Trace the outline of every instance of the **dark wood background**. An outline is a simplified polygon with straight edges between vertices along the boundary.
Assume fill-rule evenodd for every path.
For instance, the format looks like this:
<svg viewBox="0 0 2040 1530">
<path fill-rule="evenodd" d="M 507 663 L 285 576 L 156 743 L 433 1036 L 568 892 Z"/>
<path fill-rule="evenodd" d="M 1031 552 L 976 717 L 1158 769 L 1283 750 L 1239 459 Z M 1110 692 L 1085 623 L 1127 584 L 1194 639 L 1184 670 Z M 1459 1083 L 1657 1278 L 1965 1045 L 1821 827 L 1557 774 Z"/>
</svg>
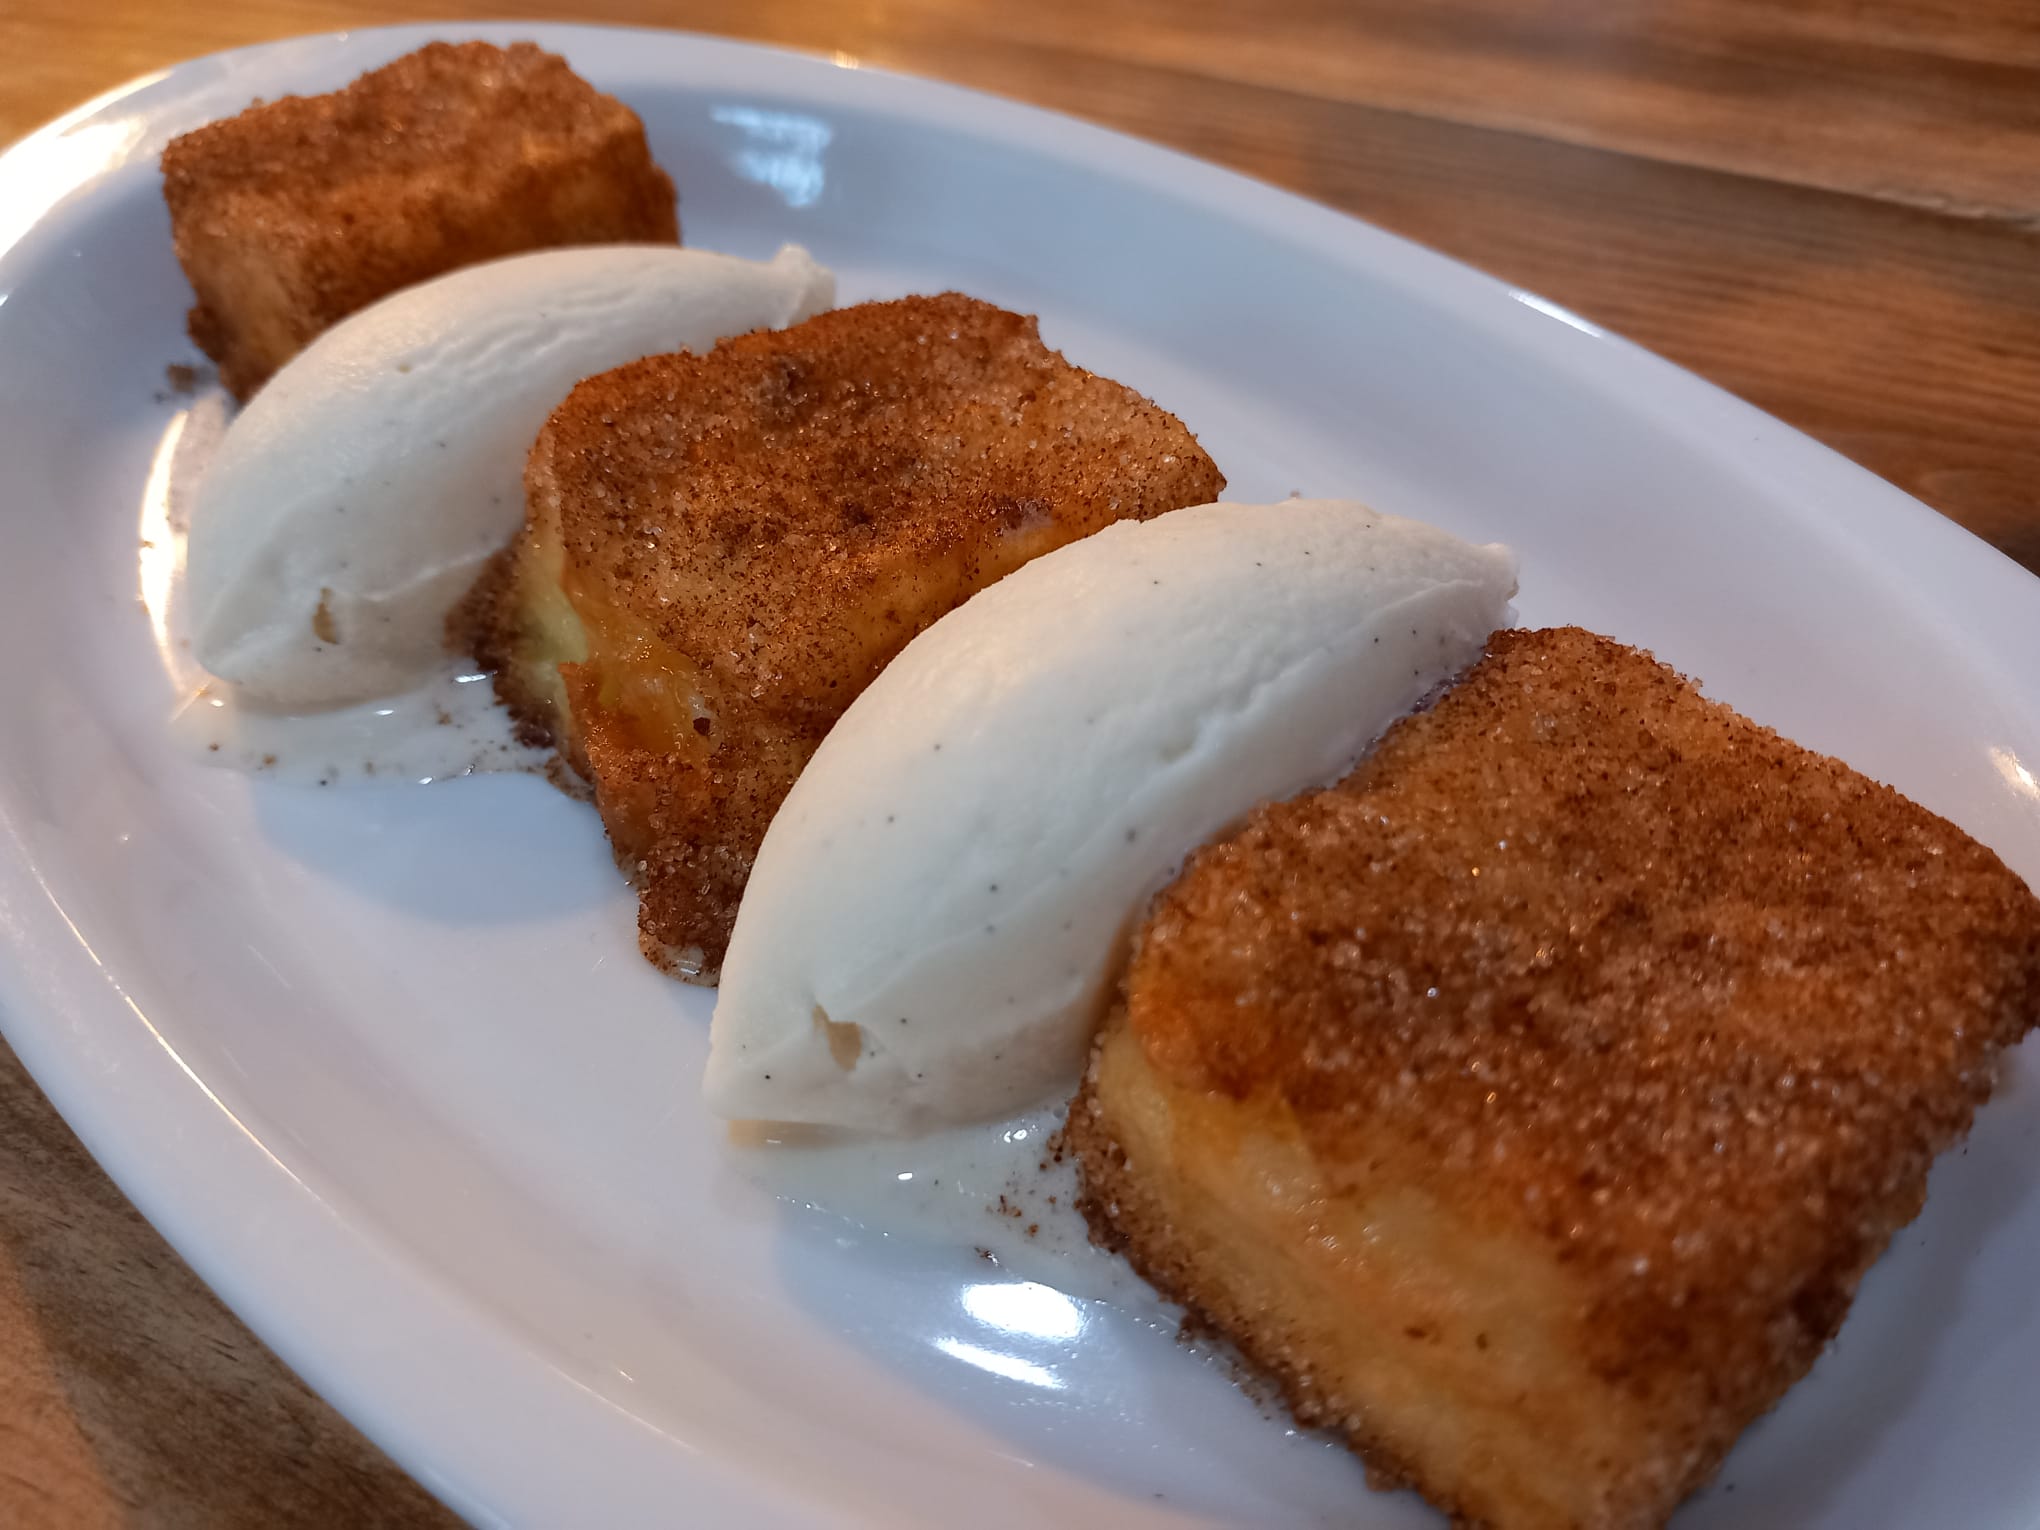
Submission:
<svg viewBox="0 0 2040 1530">
<path fill-rule="evenodd" d="M 1048 0 L 991 6 L 956 0 L 590 0 L 570 17 L 725 33 L 949 79 L 1103 122 L 1286 185 L 1529 287 L 1693 369 L 1831 444 L 2040 572 L 2040 0 Z M 451 1518 L 301 1386 L 210 1296 L 96 1170 L 5 1049 L 0 1047 L 0 1522 L 12 1526 L 428 1526 Z M 145 0 L 8 0 L 0 9 L 0 142 L 128 78 L 194 55 L 280 36 L 454 15 L 569 19 L 562 11 L 513 0 L 231 0 L 175 9 Z"/>
</svg>

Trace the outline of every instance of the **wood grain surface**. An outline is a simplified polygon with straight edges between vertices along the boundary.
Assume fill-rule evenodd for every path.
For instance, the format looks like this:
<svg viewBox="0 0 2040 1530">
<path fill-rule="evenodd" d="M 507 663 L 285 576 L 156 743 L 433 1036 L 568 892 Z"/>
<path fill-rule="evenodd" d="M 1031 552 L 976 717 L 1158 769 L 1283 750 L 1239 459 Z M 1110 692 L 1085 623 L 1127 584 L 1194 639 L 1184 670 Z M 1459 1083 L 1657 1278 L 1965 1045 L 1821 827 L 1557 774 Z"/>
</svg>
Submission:
<svg viewBox="0 0 2040 1530">
<path fill-rule="evenodd" d="M 1289 186 L 1529 287 L 1680 362 L 1818 436 L 2040 571 L 2040 6 L 2029 0 L 1223 0 L 1046 0 L 993 7 L 956 0 L 592 0 L 572 17 L 731 34 L 949 79 L 1088 117 Z M 0 1524 L 11 1526 L 427 1526 L 450 1516 L 310 1394 L 221 1307 L 98 1173 L 4 1048 L 0 1048 Z M 0 142 L 126 79 L 201 53 L 297 33 L 464 14 L 513 18 L 561 14 L 517 0 L 231 0 L 174 9 L 144 0 L 8 0 L 0 9 Z"/>
</svg>

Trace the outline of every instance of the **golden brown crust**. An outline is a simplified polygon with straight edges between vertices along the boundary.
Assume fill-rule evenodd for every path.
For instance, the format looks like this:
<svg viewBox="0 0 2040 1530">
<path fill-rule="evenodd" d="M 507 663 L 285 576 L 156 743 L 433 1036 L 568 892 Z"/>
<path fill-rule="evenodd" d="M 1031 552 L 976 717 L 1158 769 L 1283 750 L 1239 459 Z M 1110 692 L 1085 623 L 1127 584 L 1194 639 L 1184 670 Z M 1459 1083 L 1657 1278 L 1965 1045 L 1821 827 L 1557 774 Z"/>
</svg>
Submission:
<svg viewBox="0 0 2040 1530">
<path fill-rule="evenodd" d="M 1497 633 L 1487 658 L 1429 712 L 1407 720 L 1339 787 L 1259 811 L 1236 833 L 1200 852 L 1154 908 L 1127 976 L 1127 1024 L 1160 1088 L 1291 1121 L 1329 1196 L 1366 1197 L 1388 1179 L 1428 1198 L 1452 1224 L 1525 1240 L 1573 1285 L 1584 1374 L 1618 1392 L 1676 1448 L 1682 1494 L 1811 1363 L 1844 1317 L 1862 1272 L 1921 1204 L 1932 1158 L 1960 1136 L 1993 1083 L 1996 1058 L 2040 1013 L 2040 904 L 1989 850 L 1898 794 L 1711 703 L 1648 656 L 1577 630 Z M 1110 1173 L 1093 1142 L 1086 1170 Z"/>
<path fill-rule="evenodd" d="M 646 953 L 713 975 L 765 825 L 827 728 L 911 637 L 981 588 L 1040 554 L 1122 518 L 1142 518 L 1215 498 L 1224 480 L 1179 420 L 1118 384 L 1072 366 L 1040 343 L 1034 320 L 955 294 L 839 309 L 789 329 L 727 340 L 708 354 L 653 357 L 582 382 L 549 421 L 529 458 L 527 525 L 506 567 L 484 591 L 477 649 L 499 670 L 504 697 L 590 775 L 620 861 L 639 877 Z"/>
<path fill-rule="evenodd" d="M 611 242 L 676 242 L 679 236 L 672 181 L 653 163 L 636 114 L 575 76 L 563 60 L 524 42 L 505 48 L 476 43 L 427 45 L 331 94 L 261 103 L 173 140 L 163 154 L 163 172 L 177 254 L 199 299 L 189 318 L 192 337 L 219 366 L 224 385 L 244 400 L 282 363 L 335 321 L 400 288 L 466 265 L 540 248 Z"/>
</svg>

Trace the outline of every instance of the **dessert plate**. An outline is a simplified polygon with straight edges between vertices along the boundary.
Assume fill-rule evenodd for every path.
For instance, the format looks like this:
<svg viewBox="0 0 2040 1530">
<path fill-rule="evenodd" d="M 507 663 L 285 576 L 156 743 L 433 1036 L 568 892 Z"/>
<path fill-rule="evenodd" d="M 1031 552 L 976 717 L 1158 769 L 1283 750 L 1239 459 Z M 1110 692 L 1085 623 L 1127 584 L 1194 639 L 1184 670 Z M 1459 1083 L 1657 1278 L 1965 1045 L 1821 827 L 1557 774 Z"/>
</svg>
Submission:
<svg viewBox="0 0 2040 1530">
<path fill-rule="evenodd" d="M 289 42 L 185 64 L 88 105 L 0 157 L 0 868 L 0 1008 L 9 1040 L 101 1162 L 197 1269 L 282 1356 L 447 1501 L 480 1524 L 1429 1526 L 1438 1520 L 1410 1495 L 1370 1495 L 1352 1458 L 1266 1414 L 1156 1309 L 1077 1300 L 949 1250 L 781 1206 L 731 1168 L 723 1134 L 694 1104 L 709 1004 L 637 959 L 631 909 L 591 811 L 527 776 L 331 788 L 261 780 L 193 762 L 165 728 L 177 697 L 161 606 L 177 548 L 161 524 L 173 446 L 197 403 L 165 387 L 165 364 L 192 360 L 154 161 L 167 137 L 263 97 L 330 88 L 435 36 L 535 37 L 638 110 L 680 186 L 689 241 L 756 257 L 797 239 L 840 272 L 845 300 L 952 287 L 1038 314 L 1050 345 L 1155 397 L 1198 431 L 1241 499 L 1348 494 L 1521 550 L 1524 620 L 1580 623 L 1650 647 L 1753 716 L 1896 784 L 2040 878 L 2040 707 L 2025 674 L 2040 645 L 2040 587 L 2020 569 L 1894 489 L 1793 431 L 1561 310 L 1281 191 L 1076 122 L 941 85 L 684 35 L 526 25 L 377 31 Z M 1679 1525 L 2030 1525 L 2040 1513 L 2040 1466 L 2026 1423 L 2040 1413 L 2040 1095 L 2030 1048 L 1963 1153 L 1940 1166 L 1928 1211 L 1873 1273 L 1836 1349 L 1743 1443 Z"/>
</svg>

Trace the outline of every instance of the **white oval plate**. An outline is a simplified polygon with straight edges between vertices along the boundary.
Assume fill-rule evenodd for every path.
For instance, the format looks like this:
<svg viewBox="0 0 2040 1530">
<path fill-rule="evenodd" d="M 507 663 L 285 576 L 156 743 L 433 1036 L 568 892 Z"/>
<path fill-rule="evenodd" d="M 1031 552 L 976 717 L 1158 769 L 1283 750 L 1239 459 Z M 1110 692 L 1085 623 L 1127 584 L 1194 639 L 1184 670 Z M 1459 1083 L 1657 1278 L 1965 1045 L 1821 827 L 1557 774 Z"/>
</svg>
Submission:
<svg viewBox="0 0 2040 1530">
<path fill-rule="evenodd" d="M 165 738 L 173 692 L 143 600 L 162 572 L 137 550 L 154 461 L 185 405 L 162 392 L 164 363 L 190 356 L 154 161 L 167 137 L 264 96 L 331 88 L 433 36 L 536 37 L 636 108 L 680 184 L 689 241 L 754 256 L 797 238 L 841 272 L 844 299 L 955 287 L 1039 315 L 1051 345 L 1154 396 L 1197 430 L 1242 499 L 1348 493 L 1522 550 L 1524 620 L 1578 622 L 1651 647 L 1748 712 L 1901 787 L 2040 875 L 2040 718 L 2027 677 L 2040 644 L 2040 587 L 2024 572 L 1886 484 L 1730 397 L 1542 302 L 1283 192 L 1075 122 L 943 86 L 681 35 L 521 25 L 381 31 L 268 46 L 184 65 L 86 107 L 0 157 L 0 993 L 9 1040 L 114 1178 L 262 1337 L 428 1485 L 477 1522 L 528 1525 L 1429 1525 L 1411 1495 L 1369 1495 L 1346 1454 L 1284 1430 L 1157 1323 L 1000 1281 L 967 1253 L 913 1246 L 777 1208 L 734 1174 L 693 1097 L 709 1006 L 635 957 L 631 910 L 591 813 L 527 777 L 319 792 L 192 765 Z M 1742 1445 L 1681 1525 L 2028 1525 L 2039 1512 L 2040 1200 L 2029 1164 L 2040 1112 L 2030 1053 L 1865 1292 L 1834 1353 Z"/>
</svg>

